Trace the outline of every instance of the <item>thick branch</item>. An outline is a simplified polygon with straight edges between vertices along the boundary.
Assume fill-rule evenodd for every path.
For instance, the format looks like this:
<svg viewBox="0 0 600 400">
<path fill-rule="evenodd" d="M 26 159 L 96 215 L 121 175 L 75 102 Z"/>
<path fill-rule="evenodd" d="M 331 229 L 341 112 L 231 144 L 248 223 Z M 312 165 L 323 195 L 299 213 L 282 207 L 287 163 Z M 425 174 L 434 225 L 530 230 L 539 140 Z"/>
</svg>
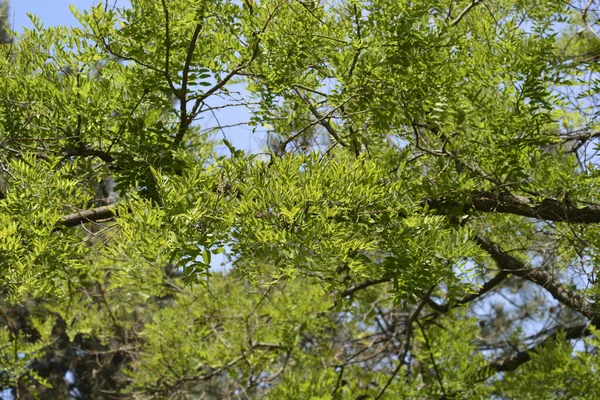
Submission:
<svg viewBox="0 0 600 400">
<path fill-rule="evenodd" d="M 600 131 L 590 131 L 592 132 L 587 132 L 581 133 L 581 132 L 562 135 L 559 137 L 562 139 L 562 143 L 573 141 L 586 142 L 596 138 L 600 137 Z"/>
<path fill-rule="evenodd" d="M 61 227 L 73 227 L 86 222 L 96 222 L 102 220 L 113 218 L 116 212 L 116 204 L 100 207 L 88 210 L 81 211 L 63 216 L 60 221 L 57 222 L 55 229 L 56 231 Z"/>
<path fill-rule="evenodd" d="M 453 207 L 462 207 L 466 210 L 471 207 L 477 211 L 484 212 L 504 213 L 539 219 L 562 222 L 583 223 L 600 223 L 600 205 L 591 205 L 583 207 L 578 207 L 567 202 L 562 202 L 552 199 L 544 199 L 541 203 L 537 204 L 532 203 L 529 199 L 507 193 L 498 194 L 488 193 L 471 195 L 471 205 L 462 205 L 452 200 L 436 199 L 425 199 L 424 202 L 434 208 Z"/>
<path fill-rule="evenodd" d="M 536 268 L 530 268 L 524 263 L 510 255 L 503 250 L 496 244 L 479 235 L 475 239 L 479 246 L 488 252 L 501 269 L 534 283 L 548 291 L 556 300 L 568 307 L 582 314 L 595 323 L 599 321 L 599 319 L 591 304 L 584 297 L 577 293 L 564 287 L 563 285 L 555 281 L 552 275 L 548 272 L 542 269 Z"/>
<path fill-rule="evenodd" d="M 108 153 L 101 150 L 85 148 L 66 148 L 65 152 L 67 156 L 72 157 L 76 156 L 79 157 L 97 157 L 106 163 L 110 163 L 114 161 L 114 158 Z"/>
</svg>

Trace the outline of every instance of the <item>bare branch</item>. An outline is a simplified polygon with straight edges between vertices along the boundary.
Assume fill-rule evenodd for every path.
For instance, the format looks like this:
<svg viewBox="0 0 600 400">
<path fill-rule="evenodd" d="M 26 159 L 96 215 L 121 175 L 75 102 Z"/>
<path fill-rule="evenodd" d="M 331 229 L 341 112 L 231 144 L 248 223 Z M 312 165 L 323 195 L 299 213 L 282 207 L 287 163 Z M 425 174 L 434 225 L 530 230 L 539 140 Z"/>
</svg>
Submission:
<svg viewBox="0 0 600 400">
<path fill-rule="evenodd" d="M 189 121 L 193 120 L 196 116 L 201 105 L 207 98 L 222 88 L 240 71 L 245 67 L 242 65 L 238 65 L 231 70 L 225 77 L 212 87 L 196 99 L 188 118 Z M 180 144 L 186 131 L 179 131 L 175 139 L 174 144 L 176 146 Z"/>
<path fill-rule="evenodd" d="M 106 163 L 110 163 L 114 161 L 114 158 L 108 153 L 104 151 L 95 149 L 85 148 L 68 148 L 64 150 L 68 157 L 75 157 L 73 156 L 82 157 L 97 157 Z"/>
<path fill-rule="evenodd" d="M 339 293 L 341 297 L 344 297 L 349 296 L 359 291 L 378 284 L 390 282 L 390 279 L 380 279 L 376 280 L 370 280 L 357 284 L 351 286 L 346 289 L 340 293 Z"/>
<path fill-rule="evenodd" d="M 188 125 L 196 117 L 203 102 L 210 96 L 222 88 L 235 76 L 241 73 L 242 69 L 249 67 L 258 55 L 259 51 L 259 47 L 261 40 L 260 35 L 264 32 L 277 11 L 284 1 L 280 1 L 275 8 L 260 31 L 256 33 L 257 39 L 251 56 L 246 62 L 242 62 L 237 65 L 220 81 L 201 95 L 202 96 L 197 97 L 191 111 L 187 117 Z M 178 132 L 174 142 L 175 147 L 179 145 L 183 139 L 186 130 Z"/>
<path fill-rule="evenodd" d="M 429 342 L 428 338 L 422 325 L 417 318 L 416 322 L 423 336 L 425 344 L 427 348 L 429 354 L 430 360 L 434 369 L 435 375 L 441 390 L 445 399 L 447 396 L 446 391 L 443 382 L 443 378 L 439 370 L 435 361 L 434 355 Z"/>
<path fill-rule="evenodd" d="M 305 132 L 309 129 L 316 125 L 323 125 L 324 123 L 328 123 L 327 120 L 332 117 L 335 112 L 339 109 L 343 109 L 344 104 L 348 102 L 353 97 L 351 96 L 340 104 L 334 108 L 329 111 L 319 119 L 316 119 L 282 142 L 279 145 L 282 154 L 288 145 L 299 137 Z"/>
<path fill-rule="evenodd" d="M 583 142 L 588 141 L 592 139 L 600 137 L 600 131 L 590 131 L 592 132 L 578 133 L 566 134 L 560 135 L 561 140 L 562 138 L 563 143 L 571 141 L 579 141 Z"/>
<path fill-rule="evenodd" d="M 600 37 L 598 34 L 587 20 L 588 12 L 589 14 L 589 9 L 592 4 L 595 0 L 588 0 L 583 10 L 582 15 L 582 19 L 584 23 L 590 32 L 595 36 L 600 39 Z"/>
</svg>

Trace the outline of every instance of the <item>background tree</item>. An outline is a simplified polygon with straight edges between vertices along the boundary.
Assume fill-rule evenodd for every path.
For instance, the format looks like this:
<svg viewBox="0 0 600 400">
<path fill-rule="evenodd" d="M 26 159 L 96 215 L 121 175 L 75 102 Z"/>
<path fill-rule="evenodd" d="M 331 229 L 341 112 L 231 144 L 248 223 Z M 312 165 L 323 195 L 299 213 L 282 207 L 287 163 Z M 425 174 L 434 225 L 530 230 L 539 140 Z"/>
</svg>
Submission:
<svg viewBox="0 0 600 400">
<path fill-rule="evenodd" d="M 10 29 L 9 18 L 9 4 L 7 0 L 0 2 L 0 43 L 3 44 L 11 43 L 12 39 L 8 31 Z"/>
<path fill-rule="evenodd" d="M 597 158 L 596 2 L 569 3 L 543 0 L 419 1 L 380 0 L 359 2 L 135 0 L 124 9 L 101 4 L 77 14 L 82 28 L 43 28 L 39 21 L 0 49 L 0 172 L 3 181 L 0 205 L 0 384 L 15 398 L 147 399 L 200 398 L 346 399 L 447 398 L 598 398 L 597 280 L 600 210 Z M 269 132 L 265 153 L 249 154 L 213 136 L 231 134 L 234 125 L 217 121 L 240 108 L 248 112 L 247 126 Z M 227 272 L 211 269 L 213 255 L 225 253 L 232 267 Z"/>
</svg>

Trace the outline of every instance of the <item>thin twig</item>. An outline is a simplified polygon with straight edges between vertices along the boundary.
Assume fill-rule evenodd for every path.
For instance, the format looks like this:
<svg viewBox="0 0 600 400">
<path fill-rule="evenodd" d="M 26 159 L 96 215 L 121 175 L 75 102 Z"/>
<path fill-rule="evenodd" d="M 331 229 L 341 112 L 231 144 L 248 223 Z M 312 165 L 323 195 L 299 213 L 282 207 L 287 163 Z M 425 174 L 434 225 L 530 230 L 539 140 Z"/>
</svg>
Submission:
<svg viewBox="0 0 600 400">
<path fill-rule="evenodd" d="M 587 19 L 589 8 L 594 1 L 595 0 L 588 0 L 585 7 L 584 8 L 582 14 L 582 19 L 584 23 L 590 32 L 595 36 L 600 39 L 600 37 L 598 34 L 588 22 Z"/>
<path fill-rule="evenodd" d="M 293 87 L 294 92 L 306 103 L 309 109 L 313 115 L 317 120 L 321 121 L 320 123 L 334 139 L 344 147 L 348 147 L 348 144 L 343 141 L 337 131 L 333 127 L 328 120 L 323 117 L 318 110 L 310 101 L 305 95 L 302 91 L 295 87 Z"/>
<path fill-rule="evenodd" d="M 378 400 L 383 396 L 385 392 L 397 375 L 404 364 L 404 361 L 408 353 L 410 345 L 410 339 L 412 335 L 412 325 L 419 316 L 419 315 L 426 303 L 429 298 L 435 289 L 437 285 L 434 285 L 425 295 L 421 300 L 415 309 L 408 318 L 407 322 L 406 333 L 406 337 L 403 343 L 402 354 L 398 361 L 398 365 L 394 370 L 384 386 L 374 398 L 374 400 Z"/>
<path fill-rule="evenodd" d="M 436 377 L 437 379 L 444 397 L 445 399 L 447 396 L 446 391 L 443 384 L 442 378 L 434 358 L 433 353 L 430 346 L 429 341 L 422 326 L 422 325 L 418 319 L 417 318 L 416 322 L 422 334 L 432 363 Z"/>
<path fill-rule="evenodd" d="M 165 14 L 165 41 L 166 53 L 165 68 L 164 73 L 168 84 L 174 94 L 177 94 L 177 89 L 176 89 L 170 76 L 170 70 L 169 72 L 170 64 L 170 48 L 171 44 L 170 40 L 169 21 L 169 15 L 165 0 L 161 0 L 162 2 L 163 10 Z"/>
</svg>

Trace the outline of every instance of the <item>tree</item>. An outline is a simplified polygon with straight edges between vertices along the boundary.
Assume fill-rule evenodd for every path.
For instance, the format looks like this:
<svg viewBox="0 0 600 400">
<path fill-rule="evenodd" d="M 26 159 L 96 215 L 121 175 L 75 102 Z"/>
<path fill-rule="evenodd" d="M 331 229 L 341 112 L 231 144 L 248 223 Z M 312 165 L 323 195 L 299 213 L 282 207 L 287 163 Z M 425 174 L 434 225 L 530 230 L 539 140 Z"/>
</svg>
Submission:
<svg viewBox="0 0 600 400">
<path fill-rule="evenodd" d="M 127 7 L 102 5 L 76 13 L 81 28 L 44 27 L 40 21 L 0 47 L 0 291 L 0 384 L 18 399 L 174 399 L 598 398 L 599 286 L 597 280 L 600 210 L 598 159 L 598 38 L 595 1 L 572 3 L 543 0 L 384 0 L 336 2 L 135 0 Z M 210 122 L 242 108 L 248 111 L 247 126 L 269 135 L 263 153 L 246 152 L 225 139 L 236 127 Z M 227 271 L 211 268 L 212 256 L 224 253 L 232 267 Z"/>
<path fill-rule="evenodd" d="M 6 44 L 11 42 L 12 40 L 8 31 L 9 27 L 9 5 L 8 1 L 2 1 L 0 4 L 0 44 Z"/>
</svg>

